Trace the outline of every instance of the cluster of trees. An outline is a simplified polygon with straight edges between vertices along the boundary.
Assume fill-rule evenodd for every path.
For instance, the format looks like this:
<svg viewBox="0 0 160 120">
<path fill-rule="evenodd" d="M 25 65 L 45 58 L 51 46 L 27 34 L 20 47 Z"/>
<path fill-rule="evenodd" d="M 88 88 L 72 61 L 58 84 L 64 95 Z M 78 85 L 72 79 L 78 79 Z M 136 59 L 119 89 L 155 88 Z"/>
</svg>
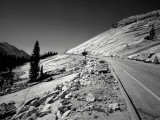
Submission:
<svg viewBox="0 0 160 120">
<path fill-rule="evenodd" d="M 50 51 L 50 52 L 45 53 L 40 56 L 40 59 L 44 59 L 48 57 L 53 56 L 58 54 L 59 53 L 55 52 Z"/>
<path fill-rule="evenodd" d="M 22 65 L 27 62 L 30 62 L 30 69 L 29 74 L 30 72 L 29 78 L 30 76 L 30 81 L 34 82 L 39 80 L 47 76 L 43 73 L 43 66 L 41 66 L 41 69 L 39 65 L 40 59 L 42 59 L 46 58 L 50 56 L 56 55 L 59 53 L 55 52 L 50 52 L 52 51 L 42 54 L 44 55 L 40 55 L 40 50 L 39 43 L 40 42 L 36 41 L 33 51 L 31 58 L 27 58 L 29 59 L 22 57 L 18 57 L 15 55 L 8 55 L 0 53 L 0 62 L 1 60 L 0 69 L 0 73 L 2 72 L 11 73 L 12 69 L 18 66 Z M 0 83 L 2 82 L 0 78 Z"/>
<path fill-rule="evenodd" d="M 40 50 L 39 43 L 40 42 L 36 41 L 31 58 L 18 57 L 15 55 L 8 55 L 0 53 L 0 62 L 1 60 L 0 69 L 0 92 L 3 89 L 5 89 L 12 85 L 13 85 L 13 79 L 14 73 L 11 72 L 13 68 L 17 67 L 18 66 L 22 65 L 27 62 L 30 62 L 30 66 L 29 75 L 30 81 L 28 82 L 36 82 L 44 79 L 49 77 L 49 75 L 43 73 L 43 66 L 40 67 L 39 63 L 40 61 L 40 59 L 44 59 L 44 58 L 58 54 L 57 52 L 51 52 L 51 51 L 46 53 L 42 55 L 40 55 Z"/>
<path fill-rule="evenodd" d="M 0 62 L 1 60 L 0 68 L 0 72 L 4 72 L 9 71 L 11 72 L 13 68 L 15 68 L 17 66 L 25 64 L 24 63 L 29 61 L 29 59 L 22 57 L 18 57 L 15 55 L 9 55 L 0 53 Z"/>
</svg>

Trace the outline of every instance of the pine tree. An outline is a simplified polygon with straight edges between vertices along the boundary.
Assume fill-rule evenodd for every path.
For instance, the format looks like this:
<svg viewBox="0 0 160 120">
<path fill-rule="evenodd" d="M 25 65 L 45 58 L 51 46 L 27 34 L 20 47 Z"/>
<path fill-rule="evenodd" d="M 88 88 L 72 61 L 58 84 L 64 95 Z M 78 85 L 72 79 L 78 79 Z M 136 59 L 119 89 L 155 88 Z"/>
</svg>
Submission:
<svg viewBox="0 0 160 120">
<path fill-rule="evenodd" d="M 155 29 L 153 24 L 149 35 L 150 39 L 151 40 L 155 38 Z"/>
<path fill-rule="evenodd" d="M 29 78 L 30 76 L 30 81 L 33 82 L 37 81 L 38 80 L 39 72 L 40 71 L 39 68 L 40 54 L 40 50 L 39 43 L 40 42 L 36 41 L 33 51 L 31 58 L 30 67 L 30 72 L 29 70 L 30 73 Z"/>
</svg>

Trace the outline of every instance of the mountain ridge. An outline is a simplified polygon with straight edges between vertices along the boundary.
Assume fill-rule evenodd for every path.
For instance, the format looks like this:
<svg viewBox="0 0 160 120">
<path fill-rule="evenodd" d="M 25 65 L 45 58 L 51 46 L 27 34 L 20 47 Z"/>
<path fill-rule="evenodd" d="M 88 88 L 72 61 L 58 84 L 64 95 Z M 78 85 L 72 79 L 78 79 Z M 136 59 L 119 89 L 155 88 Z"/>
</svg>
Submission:
<svg viewBox="0 0 160 120">
<path fill-rule="evenodd" d="M 12 45 L 10 45 L 10 44 L 6 42 L 2 42 L 1 44 L 0 42 L 0 53 L 7 55 L 16 55 L 18 57 L 30 58 L 30 55 L 25 52 L 26 51 L 20 50 L 16 47 Z"/>
</svg>

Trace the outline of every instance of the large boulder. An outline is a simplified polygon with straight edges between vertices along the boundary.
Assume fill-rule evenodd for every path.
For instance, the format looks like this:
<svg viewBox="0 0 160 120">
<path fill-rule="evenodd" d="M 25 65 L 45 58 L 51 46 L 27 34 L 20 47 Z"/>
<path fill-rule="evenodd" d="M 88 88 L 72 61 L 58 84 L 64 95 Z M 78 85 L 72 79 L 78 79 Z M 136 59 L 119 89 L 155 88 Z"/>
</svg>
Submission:
<svg viewBox="0 0 160 120">
<path fill-rule="evenodd" d="M 39 99 L 39 97 L 35 97 L 37 98 L 34 98 L 26 102 L 25 105 L 29 105 L 34 101 L 38 101 Z"/>
<path fill-rule="evenodd" d="M 40 104 L 38 100 L 39 99 L 36 99 L 30 103 L 30 106 L 33 106 L 38 107 Z"/>
<path fill-rule="evenodd" d="M 59 97 L 55 94 L 52 96 L 47 98 L 45 102 L 45 104 L 50 104 L 55 102 L 58 98 Z"/>
<path fill-rule="evenodd" d="M 66 111 L 62 116 L 61 119 L 63 119 L 69 115 L 71 111 L 72 110 L 70 110 Z"/>
<path fill-rule="evenodd" d="M 52 105 L 51 103 L 51 112 L 55 114 L 56 112 L 57 114 L 58 109 L 62 106 L 62 102 L 61 104 L 60 100 L 55 101 Z"/>
<path fill-rule="evenodd" d="M 36 116 L 38 117 L 42 117 L 51 113 L 51 104 L 47 104 L 44 106 L 40 106 L 39 110 L 36 112 Z"/>
<path fill-rule="evenodd" d="M 46 104 L 41 111 L 42 112 L 49 111 L 47 110 L 51 109 L 51 104 Z"/>
<path fill-rule="evenodd" d="M 46 99 L 47 101 L 47 98 L 54 96 L 56 96 L 56 95 L 53 91 L 53 93 L 51 93 L 45 96 L 40 98 L 38 102 L 39 102 L 39 104 L 43 105 L 41 104 L 45 103 Z"/>
</svg>

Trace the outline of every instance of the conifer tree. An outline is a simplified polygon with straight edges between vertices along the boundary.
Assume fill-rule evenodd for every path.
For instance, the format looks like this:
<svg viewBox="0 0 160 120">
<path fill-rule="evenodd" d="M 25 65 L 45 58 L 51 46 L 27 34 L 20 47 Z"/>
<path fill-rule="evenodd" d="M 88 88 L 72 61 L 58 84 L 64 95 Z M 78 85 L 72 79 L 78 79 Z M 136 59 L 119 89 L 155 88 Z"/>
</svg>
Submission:
<svg viewBox="0 0 160 120">
<path fill-rule="evenodd" d="M 149 35 L 149 36 L 151 40 L 155 38 L 155 29 L 153 24 Z"/>
<path fill-rule="evenodd" d="M 32 82 L 34 82 L 38 80 L 39 72 L 40 71 L 39 67 L 40 55 L 40 50 L 39 43 L 40 42 L 36 41 L 33 51 L 31 58 L 30 67 L 30 72 L 29 70 L 30 75 L 29 75 L 31 83 Z"/>
</svg>

